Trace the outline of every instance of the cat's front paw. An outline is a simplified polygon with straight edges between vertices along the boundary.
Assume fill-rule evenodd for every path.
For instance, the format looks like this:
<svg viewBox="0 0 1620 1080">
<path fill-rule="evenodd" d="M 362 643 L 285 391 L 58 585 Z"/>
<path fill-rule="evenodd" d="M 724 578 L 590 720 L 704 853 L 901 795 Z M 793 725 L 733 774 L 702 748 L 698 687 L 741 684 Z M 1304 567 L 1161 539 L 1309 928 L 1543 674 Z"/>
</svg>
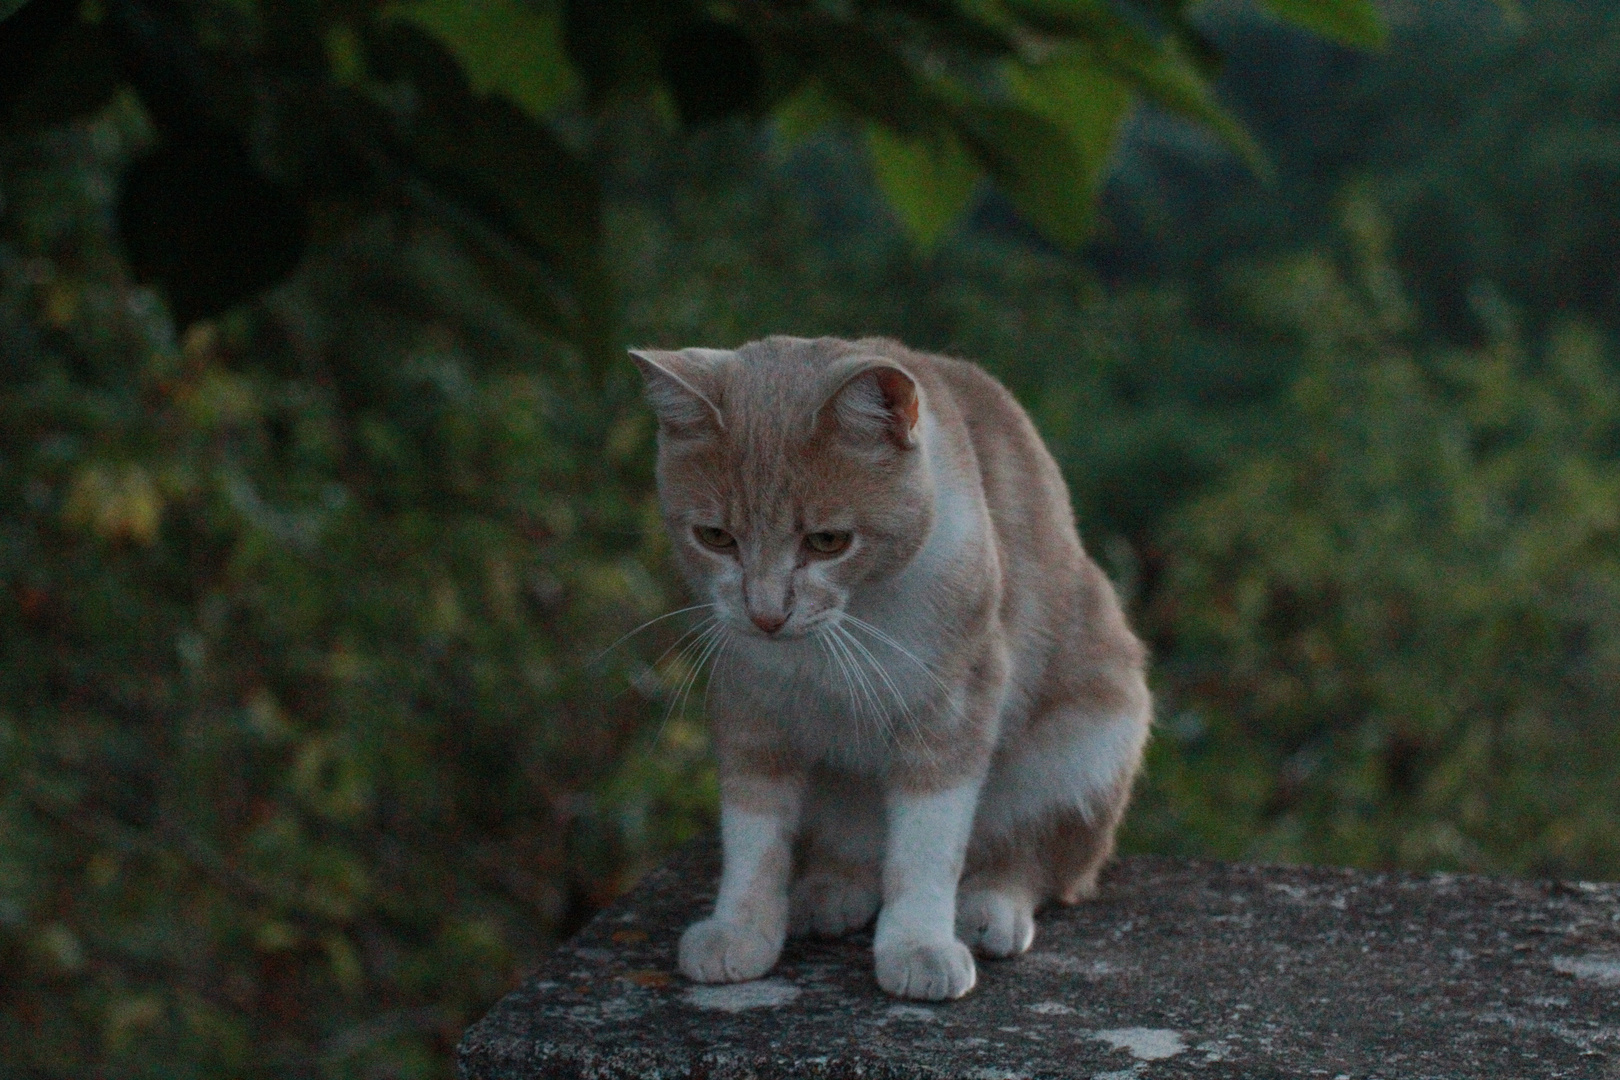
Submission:
<svg viewBox="0 0 1620 1080">
<path fill-rule="evenodd" d="M 875 949 L 875 967 L 877 980 L 884 990 L 896 996 L 924 1000 L 951 1000 L 965 995 L 975 985 L 976 973 L 973 958 L 967 947 L 953 938 L 947 942 L 898 941 Z"/>
<path fill-rule="evenodd" d="M 1033 904 L 1024 896 L 995 889 L 975 889 L 958 897 L 956 927 L 958 936 L 977 952 L 987 957 L 1002 958 L 1021 954 L 1031 946 L 1034 934 Z"/>
<path fill-rule="evenodd" d="M 710 918 L 690 925 L 683 934 L 678 948 L 678 967 L 682 974 L 696 982 L 709 983 L 740 982 L 762 977 L 775 963 L 783 946 L 780 935 L 772 937 L 753 925 Z"/>
<path fill-rule="evenodd" d="M 790 934 L 797 936 L 813 933 L 818 935 L 832 937 L 866 926 L 877 913 L 881 898 L 875 889 L 844 876 L 822 873 L 812 873 L 806 875 L 794 884 L 790 900 Z"/>
</svg>

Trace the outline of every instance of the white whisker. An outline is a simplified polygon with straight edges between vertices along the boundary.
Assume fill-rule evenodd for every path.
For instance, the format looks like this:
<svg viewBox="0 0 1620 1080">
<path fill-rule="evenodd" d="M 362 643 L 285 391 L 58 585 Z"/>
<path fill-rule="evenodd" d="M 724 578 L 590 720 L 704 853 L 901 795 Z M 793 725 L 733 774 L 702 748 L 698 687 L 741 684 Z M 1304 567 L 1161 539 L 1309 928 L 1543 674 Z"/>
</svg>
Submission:
<svg viewBox="0 0 1620 1080">
<path fill-rule="evenodd" d="M 694 664 L 694 670 L 692 678 L 689 682 L 687 692 L 687 699 L 689 703 L 691 691 L 695 688 L 697 679 L 701 676 L 706 665 L 710 664 L 711 660 L 717 660 L 718 654 L 729 641 L 729 637 L 722 625 L 713 636 L 710 643 Z M 705 690 L 705 705 L 707 696 L 707 684 Z M 712 667 L 709 674 L 712 679 Z"/>
<path fill-rule="evenodd" d="M 926 727 L 909 705 L 897 684 L 867 647 L 848 630 L 837 626 L 837 631 L 861 656 L 883 682 L 893 697 L 901 718 L 905 721 L 909 733 L 919 749 L 932 765 L 937 757 L 928 741 Z"/>
<path fill-rule="evenodd" d="M 705 685 L 705 691 L 703 703 L 703 711 L 707 716 L 709 707 L 709 698 L 726 651 L 732 641 L 732 636 L 728 631 L 720 635 L 721 643 L 713 658 L 708 679 Z"/>
<path fill-rule="evenodd" d="M 921 670 L 945 693 L 950 694 L 950 688 L 932 666 L 920 659 L 889 634 L 873 624 L 847 612 L 842 612 L 842 620 L 871 634 L 874 638 L 898 652 Z"/>
<path fill-rule="evenodd" d="M 693 605 L 672 611 L 649 620 L 621 636 L 599 654 L 591 661 L 592 665 L 599 663 L 611 652 L 626 641 L 652 626 L 664 620 L 694 611 L 713 608 L 713 603 Z"/>
<path fill-rule="evenodd" d="M 685 646 L 670 666 L 681 665 L 683 669 L 652 741 L 655 746 L 661 741 L 664 731 L 677 711 L 684 711 L 684 701 L 701 673 L 703 666 L 717 643 L 726 637 L 725 627 L 716 618 L 709 627 Z M 688 666 L 686 658 L 695 654 L 697 659 Z"/>
<path fill-rule="evenodd" d="M 656 671 L 666 658 L 679 647 L 680 651 L 677 657 L 685 655 L 691 644 L 705 636 L 719 624 L 718 616 L 708 616 L 685 631 L 651 663 L 651 667 Z M 686 640 L 693 635 L 698 635 L 691 641 Z"/>
<path fill-rule="evenodd" d="M 867 646 L 847 630 L 839 626 L 838 632 L 865 660 L 883 683 L 893 698 L 897 707 L 907 720 L 915 725 L 916 719 L 902 692 L 893 679 L 872 653 Z"/>
<path fill-rule="evenodd" d="M 818 640 L 822 641 L 845 683 L 849 694 L 853 718 L 859 733 L 864 726 L 864 713 L 847 662 L 830 633 L 824 634 L 818 633 Z"/>
<path fill-rule="evenodd" d="M 852 669 L 863 692 L 883 726 L 886 735 L 892 736 L 893 732 L 892 718 L 883 706 L 859 656 L 849 645 L 848 634 L 835 624 L 833 628 L 833 636 L 840 644 L 851 663 Z"/>
</svg>

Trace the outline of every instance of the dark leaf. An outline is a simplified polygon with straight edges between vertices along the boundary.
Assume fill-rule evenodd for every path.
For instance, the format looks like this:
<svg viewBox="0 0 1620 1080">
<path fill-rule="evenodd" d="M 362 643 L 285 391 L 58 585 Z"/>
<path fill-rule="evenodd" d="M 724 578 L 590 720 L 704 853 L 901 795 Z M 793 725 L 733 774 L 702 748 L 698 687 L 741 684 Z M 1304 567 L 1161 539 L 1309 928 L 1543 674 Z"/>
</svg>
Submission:
<svg viewBox="0 0 1620 1080">
<path fill-rule="evenodd" d="M 450 224 L 472 234 L 485 253 L 530 264 L 519 289 L 506 293 L 535 317 L 537 303 L 546 309 L 538 324 L 557 330 L 590 306 L 580 300 L 582 291 L 594 287 L 596 244 L 600 227 L 599 191 L 594 174 L 545 127 L 504 97 L 474 98 L 455 60 L 439 43 L 412 26 L 397 23 L 373 29 L 366 39 L 377 75 L 385 80 L 406 80 L 415 87 L 415 108 L 400 115 L 397 128 L 401 144 L 422 175 L 413 193 L 431 211 L 451 211 L 441 215 Z M 511 281 L 509 270 L 499 280 Z"/>
<path fill-rule="evenodd" d="M 910 17 L 922 33 L 939 44 L 983 57 L 992 57 L 1012 53 L 1014 46 L 1005 26 L 987 20 L 952 0 L 892 0 L 891 7 Z"/>
<path fill-rule="evenodd" d="M 841 20 L 813 10 L 788 13 L 774 12 L 754 23 L 772 50 L 799 56 L 806 74 L 817 75 L 829 96 L 846 104 L 856 114 L 876 120 L 906 137 L 926 137 L 948 121 L 948 114 L 937 97 L 892 42 L 862 24 Z"/>
<path fill-rule="evenodd" d="M 1387 38 L 1387 28 L 1382 16 L 1372 0 L 1265 0 L 1265 5 L 1278 16 L 1314 32 L 1347 45 L 1364 48 L 1377 48 L 1383 46 Z"/>
<path fill-rule="evenodd" d="M 36 0 L 22 8 L 7 0 L 0 0 L 0 18 L 16 13 L 0 25 L 0 126 L 30 129 L 57 125 L 87 114 L 104 104 L 119 83 L 120 61 L 100 27 L 82 21 L 77 0 Z"/>
<path fill-rule="evenodd" d="M 554 256 L 594 243 L 598 228 L 598 198 L 594 175 L 544 126 L 502 97 L 474 98 L 454 59 L 441 45 L 413 27 L 396 25 L 381 29 L 369 38 L 379 75 L 385 78 L 407 77 L 417 87 L 416 108 L 400 120 L 401 137 L 424 167 L 526 245 Z"/>
<path fill-rule="evenodd" d="M 665 37 L 670 23 L 691 17 L 686 4 L 645 4 L 630 0 L 566 0 L 564 7 L 564 37 L 568 56 L 584 81 L 591 99 L 599 100 L 618 87 L 649 87 L 658 80 L 661 62 L 660 41 Z"/>
<path fill-rule="evenodd" d="M 139 279 L 161 287 L 180 326 L 221 313 L 286 277 L 302 255 L 306 232 L 303 206 L 291 190 L 267 180 L 252 162 L 238 139 L 222 132 L 196 132 L 171 140 L 127 171 L 117 213 L 121 239 L 130 265 Z"/>
<path fill-rule="evenodd" d="M 737 114 L 758 113 L 764 89 L 762 62 L 756 42 L 735 26 L 709 19 L 699 19 L 678 27 L 663 45 L 661 73 L 670 90 L 683 123 L 689 127 L 701 126 Z"/>
</svg>

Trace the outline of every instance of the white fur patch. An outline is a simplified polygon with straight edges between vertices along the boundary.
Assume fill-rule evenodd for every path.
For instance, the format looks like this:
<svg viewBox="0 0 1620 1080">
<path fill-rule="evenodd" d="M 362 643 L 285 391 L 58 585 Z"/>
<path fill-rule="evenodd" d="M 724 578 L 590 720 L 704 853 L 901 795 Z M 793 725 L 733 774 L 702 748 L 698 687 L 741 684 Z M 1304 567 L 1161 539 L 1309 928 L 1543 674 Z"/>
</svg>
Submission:
<svg viewBox="0 0 1620 1080">
<path fill-rule="evenodd" d="M 1149 727 L 1143 718 L 1128 714 L 1085 726 L 1078 737 L 1060 748 L 1034 744 L 1016 756 L 998 760 L 986 782 L 979 804 L 978 833 L 985 837 L 1004 836 L 1023 822 L 1037 820 L 1053 809 L 1075 809 L 1088 818 L 1101 808 L 1101 801 L 1112 794 L 1120 778 L 1133 772 L 1146 742 Z"/>
<path fill-rule="evenodd" d="M 891 795 L 888 806 L 888 842 L 884 870 L 885 893 L 888 900 L 880 915 L 874 945 L 879 950 L 891 941 L 954 942 L 955 903 L 957 888 L 978 797 L 977 781 L 924 796 Z"/>
<path fill-rule="evenodd" d="M 919 423 L 919 448 L 927 457 L 935 488 L 934 517 L 929 535 L 913 560 L 895 580 L 893 591 L 914 601 L 907 609 L 915 609 L 914 599 L 951 577 L 950 565 L 958 560 L 964 545 L 989 535 L 990 521 L 978 479 L 959 476 L 951 469 L 943 432 L 931 415 L 925 413 Z"/>
<path fill-rule="evenodd" d="M 724 859 L 715 916 L 721 919 L 732 919 L 761 886 L 774 890 L 778 883 L 784 891 L 786 882 L 761 882 L 762 865 L 773 850 L 785 847 L 788 842 L 789 825 L 778 816 L 747 811 L 723 803 L 721 809 L 721 828 Z"/>
</svg>

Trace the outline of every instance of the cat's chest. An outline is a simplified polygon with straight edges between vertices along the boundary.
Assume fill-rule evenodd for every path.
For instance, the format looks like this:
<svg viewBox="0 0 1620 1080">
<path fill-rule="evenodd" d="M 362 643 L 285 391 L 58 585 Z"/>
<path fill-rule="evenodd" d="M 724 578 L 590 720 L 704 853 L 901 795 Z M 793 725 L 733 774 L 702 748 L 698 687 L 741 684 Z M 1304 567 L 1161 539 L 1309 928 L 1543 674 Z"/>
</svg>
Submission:
<svg viewBox="0 0 1620 1080">
<path fill-rule="evenodd" d="M 738 649 L 715 672 L 714 694 L 726 696 L 724 712 L 738 717 L 756 716 L 775 725 L 802 750 L 818 758 L 852 761 L 882 757 L 895 738 L 913 736 L 920 730 L 935 728 L 956 694 L 934 669 L 925 646 L 903 642 L 885 631 L 842 628 L 837 631 L 811 635 L 793 642 L 751 642 Z"/>
</svg>

